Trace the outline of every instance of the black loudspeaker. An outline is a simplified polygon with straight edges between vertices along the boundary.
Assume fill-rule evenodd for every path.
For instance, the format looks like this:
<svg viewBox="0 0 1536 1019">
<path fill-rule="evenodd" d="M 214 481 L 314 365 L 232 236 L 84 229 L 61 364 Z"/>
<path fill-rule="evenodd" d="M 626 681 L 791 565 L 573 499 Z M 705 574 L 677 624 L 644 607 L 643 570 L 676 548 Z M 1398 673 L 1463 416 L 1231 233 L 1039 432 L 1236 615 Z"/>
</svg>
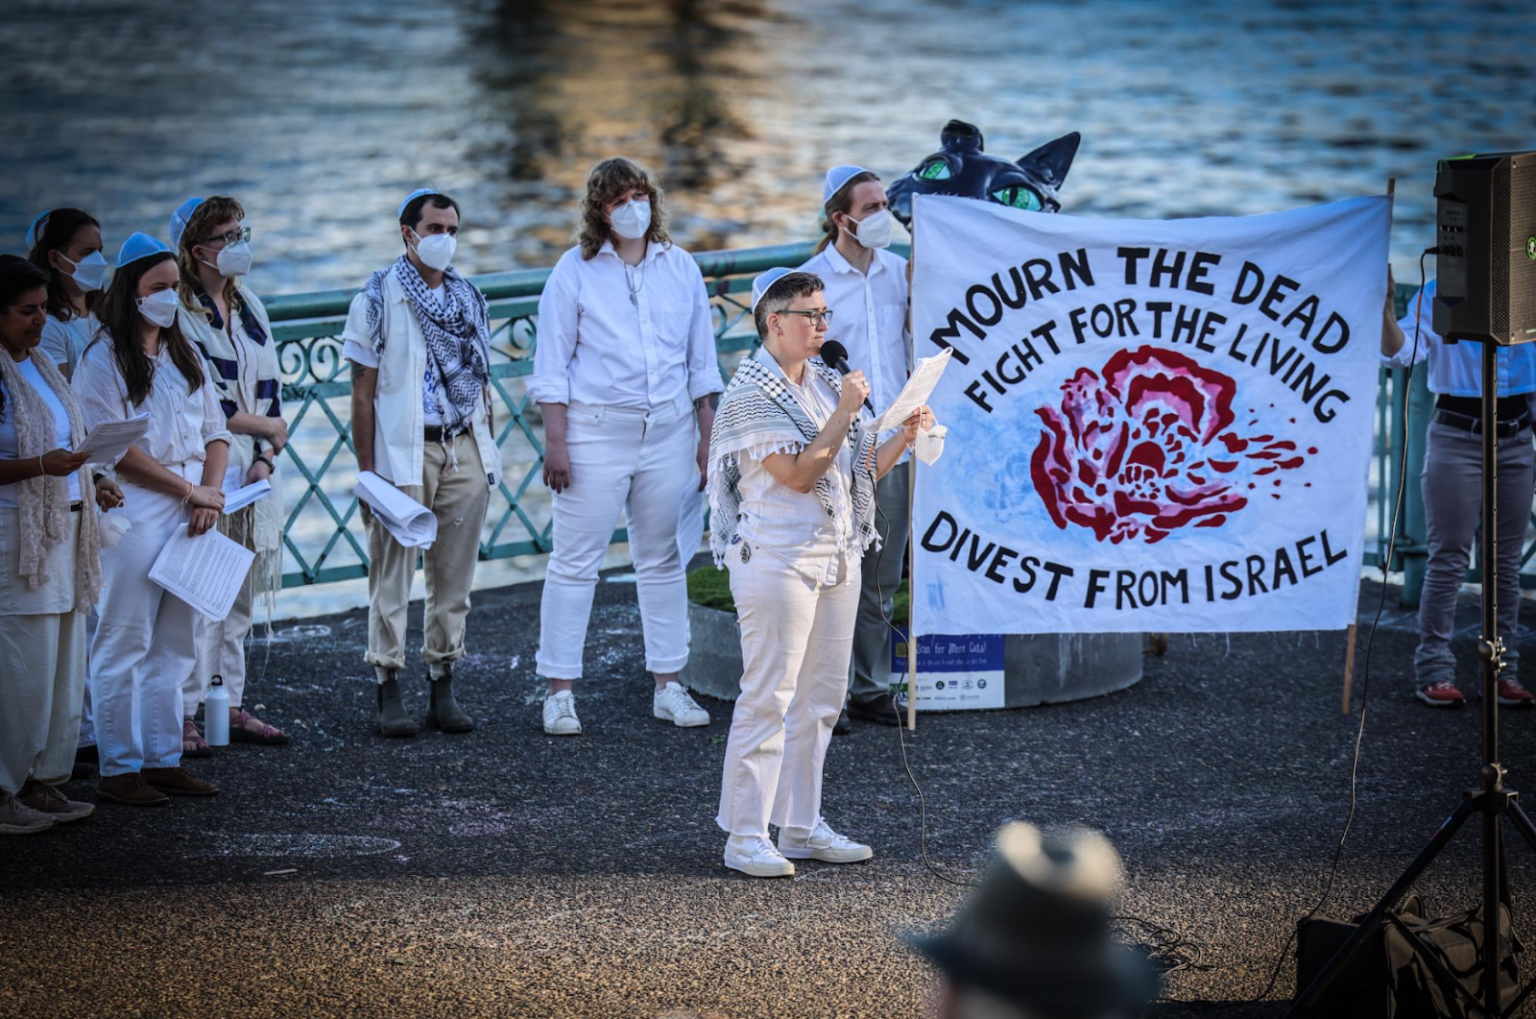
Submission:
<svg viewBox="0 0 1536 1019">
<path fill-rule="evenodd" d="M 1434 192 L 1437 199 L 1437 283 L 1432 320 L 1435 331 L 1448 340 L 1490 341 L 1502 345 L 1536 341 L 1536 152 L 1476 154 L 1443 160 L 1438 163 Z"/>
</svg>

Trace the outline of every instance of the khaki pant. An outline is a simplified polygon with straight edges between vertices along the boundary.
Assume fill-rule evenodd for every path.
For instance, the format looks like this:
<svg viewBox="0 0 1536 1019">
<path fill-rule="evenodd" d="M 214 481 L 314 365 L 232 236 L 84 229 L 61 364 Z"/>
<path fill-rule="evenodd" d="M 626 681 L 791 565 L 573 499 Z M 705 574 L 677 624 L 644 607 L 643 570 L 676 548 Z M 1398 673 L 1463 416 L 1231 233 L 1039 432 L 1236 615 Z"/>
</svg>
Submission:
<svg viewBox="0 0 1536 1019">
<path fill-rule="evenodd" d="M 471 434 L 463 433 L 453 440 L 459 466 L 455 472 L 443 443 L 426 442 L 422 485 L 396 484 L 402 492 L 432 510 L 438 521 L 437 538 L 423 554 L 426 590 L 423 659 L 431 669 L 464 655 L 465 626 L 480 538 L 491 493 L 476 444 Z M 419 549 L 403 547 L 376 518 L 364 508 L 370 563 L 368 578 L 370 599 L 367 662 L 381 669 L 401 670 L 405 667 L 404 646 L 410 589 Z"/>
<path fill-rule="evenodd" d="M 76 750 L 86 669 L 85 612 L 73 611 L 59 614 L 0 616 L 0 789 L 15 794 L 29 777 L 52 786 L 69 780 Z"/>
</svg>

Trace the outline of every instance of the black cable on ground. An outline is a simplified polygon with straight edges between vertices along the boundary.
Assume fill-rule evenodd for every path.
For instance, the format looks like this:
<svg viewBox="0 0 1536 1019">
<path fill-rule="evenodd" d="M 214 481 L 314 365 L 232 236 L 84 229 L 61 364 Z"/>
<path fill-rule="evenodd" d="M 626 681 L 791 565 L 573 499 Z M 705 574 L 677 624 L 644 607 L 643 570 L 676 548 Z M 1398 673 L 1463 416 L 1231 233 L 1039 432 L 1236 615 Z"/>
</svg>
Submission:
<svg viewBox="0 0 1536 1019">
<path fill-rule="evenodd" d="M 1328 901 L 1336 881 L 1343 850 L 1356 812 L 1358 770 L 1367 714 L 1371 658 L 1374 640 L 1385 603 L 1388 575 L 1393 561 L 1406 484 L 1407 460 L 1405 449 L 1401 458 L 1388 545 L 1382 566 L 1382 581 L 1378 605 L 1368 633 L 1362 671 L 1360 718 L 1354 748 L 1350 779 L 1350 805 L 1322 895 L 1314 906 L 1292 930 L 1277 959 L 1265 988 L 1257 996 L 1242 1004 L 1251 1004 L 1263 1001 L 1272 991 L 1287 960 L 1301 924 L 1312 920 Z M 1419 341 L 1419 327 L 1426 276 L 1424 258 L 1436 249 L 1425 249 L 1418 258 L 1421 278 L 1415 315 L 1414 339 L 1404 379 L 1403 432 L 1406 441 L 1409 419 L 1409 393 Z"/>
</svg>

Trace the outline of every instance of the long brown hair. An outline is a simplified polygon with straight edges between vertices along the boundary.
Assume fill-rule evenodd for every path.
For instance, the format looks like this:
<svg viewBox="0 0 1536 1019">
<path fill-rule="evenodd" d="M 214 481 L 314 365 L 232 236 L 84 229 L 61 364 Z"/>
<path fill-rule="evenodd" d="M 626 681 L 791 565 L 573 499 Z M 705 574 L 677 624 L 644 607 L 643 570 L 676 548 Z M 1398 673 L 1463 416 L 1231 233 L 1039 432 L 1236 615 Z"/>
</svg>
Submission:
<svg viewBox="0 0 1536 1019">
<path fill-rule="evenodd" d="M 62 321 L 69 321 L 78 315 L 64 288 L 60 272 L 50 262 L 48 255 L 54 251 L 64 252 L 73 245 L 77 233 L 85 226 L 93 226 L 100 230 L 100 224 L 94 217 L 80 209 L 66 207 L 53 210 L 46 215 L 42 231 L 28 254 L 28 259 L 33 265 L 49 274 L 47 306 L 48 313 Z M 84 295 L 88 314 L 100 298 L 99 292 L 89 292 Z"/>
<path fill-rule="evenodd" d="M 142 404 L 154 386 L 155 363 L 143 350 L 140 325 L 141 317 L 137 302 L 137 291 L 140 280 L 152 268 L 175 257 L 168 251 L 144 257 L 115 270 L 97 312 L 101 327 L 98 337 L 111 343 L 117 364 L 124 378 L 130 401 L 135 405 Z M 196 391 L 206 382 L 201 360 L 174 320 L 171 326 L 161 328 L 161 342 L 168 349 L 172 362 L 185 378 L 190 393 Z"/>
<path fill-rule="evenodd" d="M 210 235 L 213 227 L 230 219 L 243 220 L 246 212 L 240 203 L 230 196 L 220 195 L 207 198 L 195 208 L 188 219 L 176 251 L 176 257 L 180 275 L 177 289 L 182 305 L 203 312 L 211 321 L 213 313 L 201 305 L 196 295 L 201 284 L 198 272 L 202 265 L 193 255 L 193 249 L 213 239 Z M 239 313 L 242 303 L 238 296 L 238 277 L 227 277 L 223 279 L 222 295 L 231 320 Z M 227 332 L 232 327 L 227 320 L 224 325 Z"/>
<path fill-rule="evenodd" d="M 839 229 L 833 221 L 833 212 L 849 214 L 852 207 L 852 193 L 855 186 L 860 183 L 870 181 L 879 181 L 879 177 L 871 171 L 863 171 L 853 175 L 833 194 L 824 207 L 824 217 L 822 222 L 823 234 L 812 253 L 818 254 L 831 244 L 835 243 L 839 234 Z"/>
<path fill-rule="evenodd" d="M 574 236 L 584 259 L 590 260 L 613 234 L 605 216 L 605 206 L 633 189 L 640 189 L 648 195 L 651 205 L 651 220 L 645 237 L 650 243 L 669 244 L 671 239 L 666 229 L 666 212 L 664 191 L 657 182 L 653 173 L 644 165 L 624 157 L 614 157 L 598 163 L 589 174 L 581 210 L 581 218 Z"/>
</svg>

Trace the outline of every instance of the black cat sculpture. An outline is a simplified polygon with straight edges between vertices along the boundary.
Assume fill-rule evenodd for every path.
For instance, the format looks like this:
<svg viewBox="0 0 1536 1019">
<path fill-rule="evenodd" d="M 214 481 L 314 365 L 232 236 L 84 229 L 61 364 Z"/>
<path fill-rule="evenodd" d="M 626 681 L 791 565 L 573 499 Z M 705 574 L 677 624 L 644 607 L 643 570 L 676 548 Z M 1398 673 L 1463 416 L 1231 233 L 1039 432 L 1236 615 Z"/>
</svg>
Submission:
<svg viewBox="0 0 1536 1019">
<path fill-rule="evenodd" d="M 1016 209 L 1056 213 L 1061 209 L 1056 192 L 1064 180 L 1080 144 L 1081 136 L 1075 131 L 1043 145 L 1015 162 L 985 153 L 983 134 L 973 125 L 952 119 L 941 131 L 941 149 L 923 159 L 914 168 L 892 183 L 887 192 L 892 214 L 910 230 L 914 194 L 951 195 L 989 201 Z"/>
</svg>

